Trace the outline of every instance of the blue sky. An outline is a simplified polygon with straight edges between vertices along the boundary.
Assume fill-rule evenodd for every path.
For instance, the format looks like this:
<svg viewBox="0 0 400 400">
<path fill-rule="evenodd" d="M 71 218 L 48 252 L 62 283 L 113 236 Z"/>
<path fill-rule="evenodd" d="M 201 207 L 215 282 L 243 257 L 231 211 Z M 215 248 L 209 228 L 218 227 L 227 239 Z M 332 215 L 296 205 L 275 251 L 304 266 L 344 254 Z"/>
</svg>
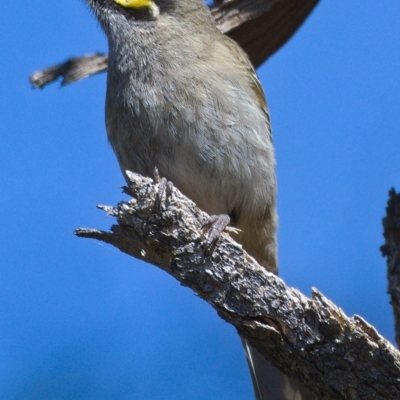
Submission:
<svg viewBox="0 0 400 400">
<path fill-rule="evenodd" d="M 105 134 L 104 119 L 105 73 L 61 89 L 57 83 L 41 91 L 29 87 L 28 74 L 71 56 L 106 50 L 106 39 L 82 0 L 60 3 L 37 0 L 27 8 L 5 1 L 0 18 L 0 46 L 3 58 L 0 77 L 0 120 L 2 135 L 0 150 L 0 260 L 0 399 L 252 399 L 251 385 L 240 343 L 233 328 L 218 318 L 211 307 L 157 268 L 135 260 L 106 245 L 72 236 L 76 227 L 109 228 L 113 221 L 95 208 L 95 204 L 116 204 L 122 197 L 119 188 L 124 182 Z M 323 0 L 292 40 L 258 70 L 271 110 L 278 165 L 280 231 L 279 236 L 280 273 L 286 282 L 308 294 L 314 285 L 350 315 L 359 314 L 376 327 L 386 338 L 393 340 L 393 320 L 386 293 L 385 262 L 378 250 L 383 241 L 381 223 L 389 188 L 400 188 L 400 2 L 396 0 L 381 2 Z"/>
</svg>

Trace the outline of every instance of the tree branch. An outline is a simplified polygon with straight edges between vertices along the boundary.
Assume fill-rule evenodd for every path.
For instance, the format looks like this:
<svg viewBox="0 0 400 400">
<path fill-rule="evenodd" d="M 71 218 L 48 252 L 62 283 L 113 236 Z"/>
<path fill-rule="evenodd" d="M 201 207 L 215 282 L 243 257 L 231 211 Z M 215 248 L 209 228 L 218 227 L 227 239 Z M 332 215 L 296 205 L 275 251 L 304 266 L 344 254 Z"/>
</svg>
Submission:
<svg viewBox="0 0 400 400">
<path fill-rule="evenodd" d="M 53 82 L 62 77 L 61 85 L 66 85 L 82 79 L 107 70 L 108 56 L 104 54 L 97 53 L 92 55 L 88 55 L 76 58 L 72 58 L 62 63 L 34 72 L 29 78 L 30 81 L 34 88 L 42 88 L 48 84 Z"/>
<path fill-rule="evenodd" d="M 130 186 L 125 191 L 133 196 L 132 200 L 119 203 L 117 207 L 99 207 L 116 218 L 118 224 L 111 226 L 111 232 L 87 229 L 77 229 L 76 236 L 98 239 L 111 244 L 130 255 L 156 265 L 196 292 L 201 297 L 213 306 L 220 316 L 235 327 L 240 335 L 248 339 L 250 343 L 280 370 L 301 382 L 320 399 L 400 399 L 400 355 L 392 345 L 377 333 L 375 329 L 358 316 L 348 317 L 336 306 L 314 288 L 311 299 L 304 296 L 297 289 L 287 287 L 281 279 L 265 270 L 224 232 L 210 255 L 205 255 L 202 227 L 208 216 L 175 188 L 171 196 L 161 205 L 161 209 L 155 209 L 158 188 L 150 179 L 129 172 Z"/>
<path fill-rule="evenodd" d="M 214 4 L 211 8 L 211 12 L 219 29 L 237 42 L 247 53 L 253 65 L 257 68 L 288 41 L 308 17 L 316 5 L 320 0 L 225 0 Z"/>
<path fill-rule="evenodd" d="M 383 223 L 385 243 L 381 248 L 382 255 L 387 257 L 387 269 L 388 289 L 391 299 L 391 304 L 393 308 L 395 323 L 395 338 L 398 346 L 400 346 L 400 194 L 397 194 L 393 188 L 389 192 L 389 198 L 386 210 L 386 216 L 383 220 Z"/>
<path fill-rule="evenodd" d="M 265 61 L 276 51 L 285 44 L 305 20 L 320 0 L 225 0 L 211 5 L 211 11 L 219 29 L 238 42 L 248 54 L 254 66 L 257 67 Z M 65 85 L 107 70 L 107 55 L 100 54 L 72 58 L 63 63 L 34 72 L 29 79 L 34 88 L 42 88 L 46 85 L 62 77 L 61 85 Z"/>
</svg>

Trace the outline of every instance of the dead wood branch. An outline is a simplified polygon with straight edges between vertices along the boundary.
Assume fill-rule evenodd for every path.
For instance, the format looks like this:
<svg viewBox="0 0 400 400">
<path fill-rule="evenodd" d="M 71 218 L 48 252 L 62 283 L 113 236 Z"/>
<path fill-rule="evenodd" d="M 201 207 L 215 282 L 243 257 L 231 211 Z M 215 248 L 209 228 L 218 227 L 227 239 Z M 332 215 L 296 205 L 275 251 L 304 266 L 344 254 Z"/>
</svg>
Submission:
<svg viewBox="0 0 400 400">
<path fill-rule="evenodd" d="M 391 189 L 389 193 L 389 198 L 386 210 L 386 216 L 383 221 L 385 243 L 381 248 L 382 255 L 387 258 L 387 268 L 388 292 L 391 298 L 391 304 L 393 308 L 395 323 L 395 336 L 398 347 L 400 345 L 400 194 L 397 194 L 394 189 Z"/>
<path fill-rule="evenodd" d="M 222 2 L 214 4 L 211 8 L 212 14 L 220 30 L 239 43 L 242 48 L 247 52 L 253 64 L 256 68 L 264 62 L 290 39 L 310 14 L 320 0 L 226 0 Z"/>
<path fill-rule="evenodd" d="M 226 0 L 221 2 L 217 2 L 211 6 L 211 11 L 220 30 L 238 42 L 248 54 L 254 66 L 258 67 L 289 40 L 305 20 L 320 0 Z M 41 88 L 61 77 L 61 84 L 65 85 L 107 70 L 107 55 L 101 54 L 94 55 L 72 58 L 63 63 L 34 72 L 30 77 L 31 84 L 36 88 Z"/>
<path fill-rule="evenodd" d="M 77 236 L 98 239 L 111 244 L 128 254 L 160 267 L 212 305 L 220 316 L 235 327 L 241 336 L 245 338 L 280 370 L 301 382 L 321 399 L 400 399 L 400 355 L 392 345 L 377 333 L 375 329 L 358 316 L 349 317 L 314 288 L 311 298 L 307 298 L 297 290 L 286 286 L 280 278 L 264 270 L 224 232 L 210 256 L 205 256 L 203 247 L 204 239 L 202 228 L 207 216 L 175 188 L 171 196 L 161 205 L 161 210 L 155 209 L 157 186 L 150 179 L 129 172 L 130 188 L 126 190 L 133 196 L 132 200 L 119 203 L 117 207 L 100 207 L 118 220 L 110 232 L 88 229 L 79 229 L 75 232 Z"/>
<path fill-rule="evenodd" d="M 55 81 L 60 78 L 62 78 L 61 85 L 66 85 L 76 81 L 107 70 L 108 55 L 104 54 L 98 54 L 88 55 L 76 58 L 72 58 L 63 63 L 59 64 L 34 72 L 29 79 L 34 88 L 42 88 L 46 85 Z"/>
</svg>

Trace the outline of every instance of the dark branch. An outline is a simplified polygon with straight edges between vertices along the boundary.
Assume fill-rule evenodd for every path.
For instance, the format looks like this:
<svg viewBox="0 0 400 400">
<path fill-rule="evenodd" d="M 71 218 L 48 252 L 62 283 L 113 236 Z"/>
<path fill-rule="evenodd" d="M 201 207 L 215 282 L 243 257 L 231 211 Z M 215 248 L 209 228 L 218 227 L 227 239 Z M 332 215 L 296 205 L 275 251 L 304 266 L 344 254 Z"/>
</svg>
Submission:
<svg viewBox="0 0 400 400">
<path fill-rule="evenodd" d="M 226 0 L 222 2 L 217 2 L 211 7 L 211 11 L 220 30 L 238 42 L 248 54 L 254 66 L 257 67 L 265 61 L 276 51 L 285 44 L 305 20 L 320 0 Z M 63 63 L 35 72 L 30 76 L 30 81 L 34 88 L 40 88 L 62 77 L 62 86 L 103 71 L 107 70 L 107 56 L 102 54 L 93 55 L 73 58 Z"/>
<path fill-rule="evenodd" d="M 212 6 L 211 11 L 216 23 L 220 30 L 239 43 L 240 45 L 247 53 L 254 66 L 258 67 L 287 42 L 298 29 L 310 14 L 320 0 L 227 0 Z"/>
<path fill-rule="evenodd" d="M 119 203 L 117 207 L 100 207 L 117 219 L 117 225 L 113 225 L 110 232 L 86 229 L 79 229 L 75 232 L 78 236 L 98 239 L 111 244 L 128 254 L 160 267 L 212 305 L 222 318 L 236 327 L 240 335 L 244 337 L 280 370 L 301 382 L 321 399 L 400 399 L 400 356 L 396 349 L 359 316 L 349 318 L 340 309 L 314 289 L 311 299 L 304 296 L 298 290 L 287 287 L 281 279 L 263 269 L 226 234 L 222 235 L 210 257 L 204 255 L 204 235 L 201 228 L 208 217 L 175 188 L 160 211 L 154 212 L 154 205 L 158 189 L 151 179 L 135 174 L 127 173 L 131 182 L 129 191 L 134 200 Z"/>
<path fill-rule="evenodd" d="M 62 77 L 61 84 L 66 85 L 82 79 L 107 70 L 108 55 L 96 53 L 98 54 L 89 55 L 77 58 L 72 58 L 63 63 L 52 66 L 45 69 L 34 72 L 29 78 L 30 82 L 34 88 L 42 88 L 48 84 L 53 82 Z"/>
<path fill-rule="evenodd" d="M 400 346 L 400 194 L 397 194 L 394 189 L 391 189 L 389 193 L 389 198 L 386 210 L 386 216 L 383 220 L 383 223 L 385 243 L 381 248 L 382 255 L 387 257 L 387 268 L 388 292 L 390 295 L 393 308 L 395 323 L 395 336 L 398 346 Z"/>
</svg>

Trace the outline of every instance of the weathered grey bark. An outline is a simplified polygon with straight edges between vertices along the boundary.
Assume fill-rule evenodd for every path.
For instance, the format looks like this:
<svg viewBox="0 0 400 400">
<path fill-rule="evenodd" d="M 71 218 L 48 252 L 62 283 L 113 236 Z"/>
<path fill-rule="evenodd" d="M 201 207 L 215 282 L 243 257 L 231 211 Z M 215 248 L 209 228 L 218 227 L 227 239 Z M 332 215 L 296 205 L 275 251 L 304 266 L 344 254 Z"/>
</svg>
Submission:
<svg viewBox="0 0 400 400">
<path fill-rule="evenodd" d="M 394 189 L 391 189 L 389 193 L 389 198 L 386 210 L 386 216 L 383 221 L 385 243 L 381 248 L 382 255 L 387 257 L 387 267 L 388 293 L 390 294 L 393 310 L 395 322 L 395 336 L 398 346 L 400 346 L 400 194 L 397 194 Z"/>
<path fill-rule="evenodd" d="M 132 201 L 119 203 L 117 207 L 100 207 L 116 218 L 117 224 L 113 225 L 110 232 L 87 229 L 79 229 L 75 232 L 78 236 L 98 239 L 111 244 L 128 254 L 160 267 L 212 305 L 220 316 L 235 327 L 241 336 L 245 338 L 279 369 L 301 382 L 321 399 L 400 399 L 400 353 L 359 316 L 348 317 L 336 306 L 315 289 L 309 299 L 297 290 L 286 286 L 280 278 L 264 270 L 225 233 L 221 237 L 210 254 L 205 254 L 203 225 L 208 217 L 174 187 L 171 197 L 162 201 L 161 208 L 155 205 L 158 188 L 150 179 L 129 172 L 131 182 L 129 192 L 133 197 Z"/>
<path fill-rule="evenodd" d="M 220 30 L 238 42 L 248 54 L 254 66 L 257 67 L 265 61 L 276 51 L 285 44 L 305 20 L 320 0 L 225 0 L 211 5 L 211 11 Z M 36 88 L 42 88 L 46 85 L 60 78 L 62 86 L 78 80 L 107 70 L 107 54 L 94 54 L 70 59 L 63 63 L 55 65 L 45 69 L 34 72 L 30 77 L 31 84 Z"/>
<path fill-rule="evenodd" d="M 62 77 L 61 85 L 66 85 L 76 81 L 96 74 L 107 70 L 108 56 L 104 54 L 97 53 L 97 54 L 88 55 L 80 57 L 68 59 L 67 61 L 32 73 L 29 79 L 34 88 L 42 88 L 48 84 L 53 82 Z"/>
<path fill-rule="evenodd" d="M 238 42 L 242 48 L 246 51 L 255 67 L 258 67 L 287 42 L 298 29 L 310 14 L 320 0 L 226 0 L 216 3 L 211 7 L 211 11 L 216 23 L 220 30 Z"/>
</svg>

